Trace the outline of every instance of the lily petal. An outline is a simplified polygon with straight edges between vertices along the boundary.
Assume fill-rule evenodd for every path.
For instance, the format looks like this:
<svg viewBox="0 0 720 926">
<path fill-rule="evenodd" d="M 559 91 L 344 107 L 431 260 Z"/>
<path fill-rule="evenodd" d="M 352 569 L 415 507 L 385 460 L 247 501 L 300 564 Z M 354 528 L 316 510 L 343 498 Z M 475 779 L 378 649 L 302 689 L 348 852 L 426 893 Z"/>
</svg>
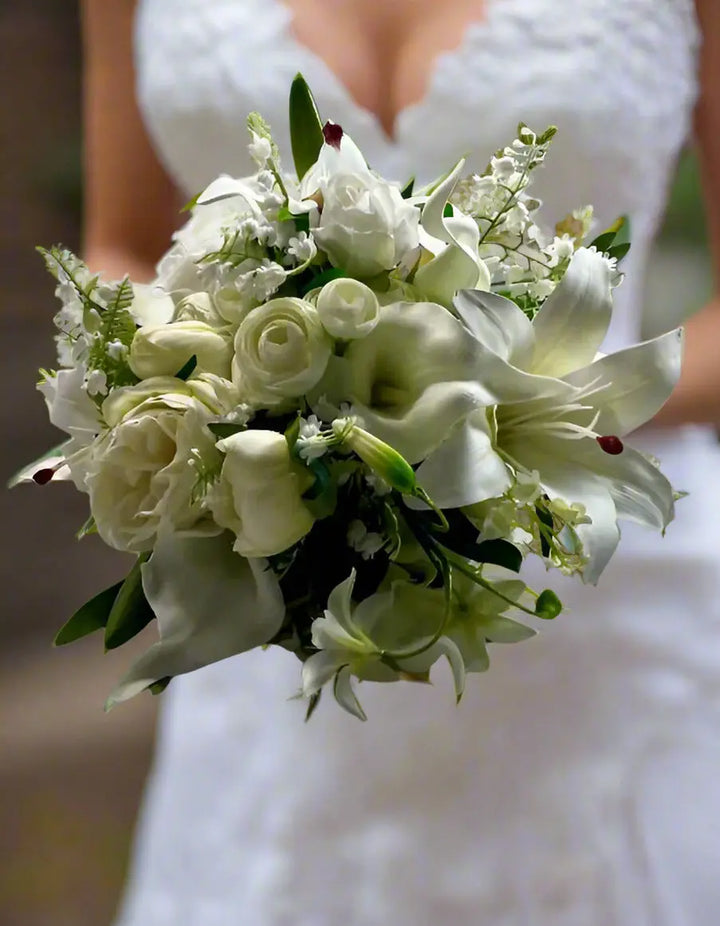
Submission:
<svg viewBox="0 0 720 926">
<path fill-rule="evenodd" d="M 636 450 L 626 446 L 621 454 L 615 455 L 606 454 L 595 442 L 581 441 L 576 454 L 576 462 L 608 480 L 618 517 L 627 519 L 658 530 L 663 530 L 674 517 L 674 493 L 670 483 L 657 467 Z"/>
<path fill-rule="evenodd" d="M 561 377 L 590 363 L 594 358 L 607 332 L 612 312 L 611 277 L 607 259 L 595 251 L 581 247 L 574 255 L 562 280 L 542 306 L 532 323 L 535 335 L 535 347 L 530 369 L 533 373 Z"/>
<path fill-rule="evenodd" d="M 444 305 L 449 305 L 458 289 L 490 289 L 490 274 L 478 253 L 479 229 L 473 218 L 459 213 L 449 217 L 444 216 L 445 207 L 465 165 L 465 160 L 461 159 L 453 170 L 434 190 L 425 203 L 421 219 L 421 227 L 426 236 L 421 236 L 421 243 L 436 256 L 418 268 L 413 280 L 413 285 L 430 299 Z"/>
<path fill-rule="evenodd" d="M 473 413 L 422 463 L 417 472 L 418 482 L 439 508 L 457 508 L 502 495 L 512 484 L 511 476 L 504 462 L 494 450 L 484 408 Z M 411 507 L 420 507 L 422 503 L 415 499 L 407 499 Z"/>
<path fill-rule="evenodd" d="M 595 383 L 598 389 L 590 403 L 601 412 L 595 427 L 600 434 L 624 435 L 643 425 L 655 415 L 668 399 L 679 378 L 682 354 L 682 329 L 676 329 L 656 338 L 606 356 L 565 377 L 565 382 L 582 387 Z"/>
<path fill-rule="evenodd" d="M 305 697 L 310 697 L 321 689 L 337 672 L 339 667 L 337 651 L 322 650 L 312 655 L 303 663 L 301 675 L 302 681 L 302 692 Z"/>
<path fill-rule="evenodd" d="M 341 668 L 335 677 L 334 690 L 334 696 L 340 706 L 349 713 L 363 721 L 368 719 L 358 700 L 352 687 L 350 669 L 346 666 Z"/>
<path fill-rule="evenodd" d="M 456 294 L 453 305 L 458 315 L 479 342 L 503 359 L 522 369 L 526 369 L 532 356 L 535 336 L 533 325 L 521 309 L 510 300 L 494 293 L 475 290 L 462 290 Z"/>
<path fill-rule="evenodd" d="M 575 529 L 588 562 L 583 571 L 583 581 L 589 584 L 596 584 L 602 572 L 611 558 L 619 542 L 620 532 L 617 523 L 617 512 L 608 486 L 601 477 L 577 465 L 538 455 L 528 456 L 524 463 L 539 472 L 541 484 L 551 498 L 559 498 L 569 503 L 583 504 L 592 523 L 578 525 Z"/>
<path fill-rule="evenodd" d="M 160 640 L 141 656 L 111 694 L 107 706 L 127 700 L 161 679 L 186 673 L 268 642 L 280 628 L 285 611 L 283 598 L 277 579 L 264 560 L 249 560 L 232 552 L 232 536 L 227 533 L 212 537 L 186 537 L 171 535 L 160 538 L 149 561 L 142 566 L 143 590 L 158 621 Z"/>
</svg>

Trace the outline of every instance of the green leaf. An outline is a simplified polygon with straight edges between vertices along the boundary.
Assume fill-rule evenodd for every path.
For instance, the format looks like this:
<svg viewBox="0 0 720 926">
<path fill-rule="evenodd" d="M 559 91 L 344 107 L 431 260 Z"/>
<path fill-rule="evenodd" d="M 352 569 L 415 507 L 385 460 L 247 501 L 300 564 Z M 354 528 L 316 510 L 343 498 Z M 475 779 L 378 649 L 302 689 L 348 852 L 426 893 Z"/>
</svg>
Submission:
<svg viewBox="0 0 720 926">
<path fill-rule="evenodd" d="M 295 448 L 300 432 L 300 423 L 301 417 L 299 412 L 285 430 L 284 435 L 291 455 L 294 455 Z"/>
<path fill-rule="evenodd" d="M 123 582 L 121 581 L 101 592 L 83 605 L 63 626 L 57 634 L 54 640 L 54 646 L 61 646 L 75 641 L 106 626 L 110 614 Z"/>
<path fill-rule="evenodd" d="M 180 212 L 182 213 L 190 211 L 195 208 L 201 195 L 203 191 L 198 193 L 190 200 L 181 207 Z"/>
<path fill-rule="evenodd" d="M 449 202 L 445 204 L 443 211 L 443 217 L 453 217 L 454 211 L 452 204 Z"/>
<path fill-rule="evenodd" d="M 311 92 L 302 74 L 297 74 L 291 85 L 289 104 L 290 130 L 292 152 L 297 176 L 301 180 L 310 167 L 316 162 L 324 141 L 321 119 Z"/>
<path fill-rule="evenodd" d="M 155 616 L 146 599 L 142 588 L 141 567 L 150 557 L 152 553 L 143 553 L 139 557 L 119 590 L 106 624 L 105 643 L 106 651 L 115 648 L 125 643 L 142 630 Z"/>
<path fill-rule="evenodd" d="M 190 358 L 175 375 L 175 378 L 185 381 L 187 380 L 197 367 L 197 356 L 193 354 Z"/>
<path fill-rule="evenodd" d="M 245 425 L 229 422 L 210 422 L 207 426 L 210 431 L 217 437 L 221 439 L 229 437 L 247 429 Z"/>
<path fill-rule="evenodd" d="M 627 255 L 631 247 L 630 242 L 625 242 L 620 244 L 616 244 L 609 248 L 607 252 L 609 257 L 614 258 L 619 262 Z"/>
<path fill-rule="evenodd" d="M 614 243 L 616 236 L 616 232 L 611 230 L 603 233 L 591 242 L 591 246 L 596 248 L 600 252 L 606 253 Z"/>
<path fill-rule="evenodd" d="M 535 509 L 539 521 L 547 528 L 551 535 L 554 533 L 554 524 L 552 516 L 546 509 L 536 504 Z M 541 554 L 545 557 L 549 556 L 551 547 L 546 533 L 540 529 Z"/>
<path fill-rule="evenodd" d="M 305 504 L 315 518 L 321 520 L 333 514 L 337 505 L 337 489 L 327 465 L 322 459 L 315 459 L 306 466 L 315 475 L 315 483 L 304 493 L 303 498 Z"/>
<path fill-rule="evenodd" d="M 149 686 L 148 690 L 155 696 L 160 694 L 165 691 L 168 686 L 172 680 L 172 675 L 161 679 Z"/>
<path fill-rule="evenodd" d="M 545 619 L 553 619 L 558 616 L 562 609 L 562 605 L 558 597 L 552 590 L 546 589 L 537 598 L 535 609 L 535 615 L 540 618 Z"/>
<path fill-rule="evenodd" d="M 307 283 L 303 284 L 300 291 L 302 297 L 312 290 L 323 286 L 327 283 L 335 279 L 348 277 L 346 272 L 338 268 L 330 267 L 323 271 L 314 275 Z"/>
<path fill-rule="evenodd" d="M 401 194 L 402 198 L 407 199 L 411 197 L 413 193 L 415 182 L 415 178 L 413 175 L 407 182 L 401 190 Z"/>
<path fill-rule="evenodd" d="M 94 517 L 91 515 L 82 526 L 79 530 L 76 535 L 77 540 L 81 540 L 85 537 L 97 533 L 97 526 Z"/>
<path fill-rule="evenodd" d="M 278 221 L 293 221 L 298 231 L 309 231 L 309 213 L 300 213 L 298 214 L 292 213 L 286 205 L 282 205 L 278 211 L 277 217 Z"/>
</svg>

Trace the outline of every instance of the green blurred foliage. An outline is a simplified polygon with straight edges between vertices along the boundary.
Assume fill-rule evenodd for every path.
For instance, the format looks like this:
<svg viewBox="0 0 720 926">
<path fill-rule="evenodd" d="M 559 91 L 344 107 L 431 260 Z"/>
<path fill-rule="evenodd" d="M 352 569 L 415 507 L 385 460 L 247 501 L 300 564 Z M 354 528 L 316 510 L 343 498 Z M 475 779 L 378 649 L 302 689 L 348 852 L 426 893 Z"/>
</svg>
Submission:
<svg viewBox="0 0 720 926">
<path fill-rule="evenodd" d="M 680 158 L 675 178 L 671 189 L 661 232 L 661 242 L 669 245 L 678 244 L 707 249 L 707 236 L 702 187 L 699 168 L 696 154 L 691 150 L 686 150 Z"/>
</svg>

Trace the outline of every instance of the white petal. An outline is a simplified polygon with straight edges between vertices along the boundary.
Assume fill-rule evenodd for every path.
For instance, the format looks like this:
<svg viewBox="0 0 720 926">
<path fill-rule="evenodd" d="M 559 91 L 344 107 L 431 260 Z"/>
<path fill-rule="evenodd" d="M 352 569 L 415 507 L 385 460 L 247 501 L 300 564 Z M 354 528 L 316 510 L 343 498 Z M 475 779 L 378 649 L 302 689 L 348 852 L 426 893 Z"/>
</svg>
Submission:
<svg viewBox="0 0 720 926">
<path fill-rule="evenodd" d="M 601 478 L 580 466 L 538 455 L 528 455 L 528 459 L 522 462 L 539 471 L 541 484 L 551 498 L 559 498 L 569 503 L 583 504 L 593 523 L 580 525 L 575 529 L 583 547 L 583 552 L 588 558 L 588 563 L 583 571 L 583 581 L 595 585 L 614 552 L 619 541 L 620 533 L 617 524 L 617 514 L 609 488 Z"/>
<path fill-rule="evenodd" d="M 302 692 L 305 697 L 309 697 L 316 693 L 335 675 L 339 667 L 337 651 L 321 651 L 309 657 L 302 665 Z"/>
<path fill-rule="evenodd" d="M 493 449 L 486 418 L 485 409 L 480 409 L 459 426 L 422 464 L 417 472 L 418 483 L 440 508 L 458 508 L 501 495 L 510 487 L 512 480 L 505 464 Z M 410 507 L 417 507 L 423 503 L 414 504 L 415 500 L 409 499 Z"/>
<path fill-rule="evenodd" d="M 482 631 L 488 640 L 494 643 L 509 644 L 524 641 L 536 635 L 536 631 L 530 627 L 508 618 L 497 615 L 486 619 L 482 624 Z"/>
<path fill-rule="evenodd" d="M 349 668 L 345 665 L 337 674 L 335 678 L 334 689 L 334 695 L 337 701 L 344 710 L 363 721 L 368 720 L 352 688 L 350 672 Z"/>
<path fill-rule="evenodd" d="M 593 360 L 606 334 L 612 311 L 611 278 L 606 257 L 582 247 L 574 255 L 563 279 L 542 306 L 532 323 L 535 335 L 535 348 L 531 368 L 534 373 L 558 377 L 584 366 Z"/>
<path fill-rule="evenodd" d="M 212 181 L 199 196 L 196 201 L 198 207 L 225 199 L 235 197 L 242 197 L 254 212 L 260 212 L 257 203 L 257 196 L 245 180 L 233 178 L 224 174 Z"/>
<path fill-rule="evenodd" d="M 455 691 L 457 701 L 459 702 L 464 691 L 466 676 L 465 666 L 462 655 L 456 643 L 447 636 L 443 636 L 438 640 L 437 645 L 448 660 L 452 672 Z"/>
<path fill-rule="evenodd" d="M 459 179 L 466 160 L 461 159 L 453 170 L 435 189 L 424 204 L 421 220 L 421 244 L 436 255 L 418 269 L 413 280 L 414 285 L 430 299 L 448 306 L 457 290 L 469 288 L 488 289 L 490 285 L 490 275 L 478 253 L 479 229 L 473 218 L 457 212 L 454 216 L 445 217 L 444 212 L 447 201 Z"/>
<path fill-rule="evenodd" d="M 576 461 L 609 481 L 610 491 L 616 506 L 618 516 L 662 531 L 674 517 L 674 496 L 671 484 L 658 468 L 637 451 L 628 446 L 618 455 L 608 455 L 594 442 L 582 440 Z"/>
<path fill-rule="evenodd" d="M 512 301 L 494 293 L 475 290 L 464 290 L 457 293 L 453 304 L 460 318 L 480 343 L 505 360 L 520 368 L 525 369 L 532 354 L 535 335 L 532 324 L 525 314 Z"/>
<path fill-rule="evenodd" d="M 232 536 L 226 533 L 215 537 L 191 538 L 172 535 L 159 539 L 151 558 L 142 568 L 143 590 L 158 621 L 160 640 L 141 656 L 109 697 L 108 707 L 132 697 L 160 679 L 186 673 L 268 642 L 280 628 L 284 614 L 284 602 L 277 579 L 264 560 L 248 560 L 232 552 Z"/>
<path fill-rule="evenodd" d="M 601 414 L 594 428 L 601 434 L 622 436 L 636 429 L 651 419 L 667 401 L 679 377 L 682 353 L 682 329 L 677 329 L 649 341 L 606 356 L 565 377 L 567 382 L 580 387 L 595 383 L 604 388 L 591 397 L 590 402 Z"/>
</svg>

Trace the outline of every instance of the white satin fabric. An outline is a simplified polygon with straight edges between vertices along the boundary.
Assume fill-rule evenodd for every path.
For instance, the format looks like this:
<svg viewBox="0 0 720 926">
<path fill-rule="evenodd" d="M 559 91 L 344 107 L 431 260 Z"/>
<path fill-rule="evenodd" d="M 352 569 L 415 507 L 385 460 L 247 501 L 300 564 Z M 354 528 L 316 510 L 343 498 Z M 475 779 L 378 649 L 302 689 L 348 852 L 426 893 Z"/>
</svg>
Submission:
<svg viewBox="0 0 720 926">
<path fill-rule="evenodd" d="M 711 433 L 691 428 L 641 437 L 642 446 L 660 456 L 678 488 L 690 491 L 665 539 L 627 526 L 620 551 L 597 590 L 560 582 L 568 610 L 527 644 L 492 648 L 490 674 L 470 678 L 464 702 L 457 709 L 442 669 L 434 686 L 360 686 L 369 719 L 363 726 L 326 699 L 308 726 L 296 700 L 299 664 L 284 651 L 247 653 L 173 682 L 166 694 L 156 760 L 140 824 L 130 884 L 117 926 L 478 926 L 712 926 L 720 915 L 720 454 Z M 358 106 L 328 68 L 293 37 L 290 12 L 277 0 L 141 0 L 137 25 L 138 94 L 159 153 L 179 184 L 193 194 L 217 172 L 248 173 L 244 116 L 260 108 L 289 156 L 285 101 L 292 76 L 301 70 L 314 88 L 322 114 L 343 124 L 378 170 L 397 179 L 441 173 L 464 151 L 478 169 L 521 119 L 540 129 L 554 122 L 561 130 L 536 185 L 550 219 L 591 201 L 601 227 L 625 212 L 632 217 L 633 243 L 609 344 L 618 347 L 636 338 L 644 267 L 677 153 L 686 137 L 696 94 L 699 35 L 692 0 L 488 0 L 485 21 L 469 25 L 459 48 L 438 58 L 424 99 L 400 113 L 393 142 L 384 135 L 375 117 Z"/>
</svg>

